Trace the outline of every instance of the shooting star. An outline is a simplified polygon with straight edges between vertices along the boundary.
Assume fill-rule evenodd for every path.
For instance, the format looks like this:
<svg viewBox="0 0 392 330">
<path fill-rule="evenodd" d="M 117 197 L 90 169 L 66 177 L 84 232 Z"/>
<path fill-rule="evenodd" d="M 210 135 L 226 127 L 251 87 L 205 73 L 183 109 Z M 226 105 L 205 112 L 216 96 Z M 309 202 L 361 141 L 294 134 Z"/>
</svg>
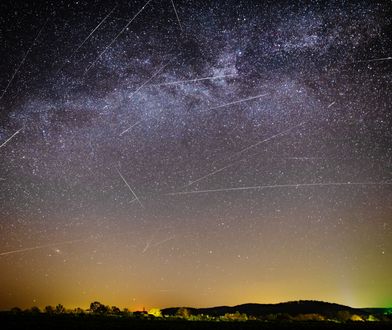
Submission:
<svg viewBox="0 0 392 330">
<path fill-rule="evenodd" d="M 63 68 L 68 64 L 76 52 L 86 43 L 100 26 L 107 20 L 117 7 L 117 5 L 115 5 L 111 11 L 102 19 L 99 23 L 90 33 L 83 41 L 71 54 L 68 58 L 66 58 L 65 62 L 62 67 L 58 70 L 56 74 L 57 74 L 62 71 Z"/>
<path fill-rule="evenodd" d="M 9 87 L 13 81 L 16 75 L 19 71 L 32 49 L 42 32 L 48 21 L 48 19 L 43 25 L 36 36 L 33 42 L 28 49 L 25 54 L 22 60 L 17 67 L 8 83 L 6 87 L 3 91 L 2 95 L 0 96 L 0 100 L 1 100 L 7 91 Z"/>
<path fill-rule="evenodd" d="M 158 231 L 160 229 L 156 229 L 152 234 L 150 238 L 146 241 L 146 245 L 142 252 L 143 253 L 144 253 L 149 249 L 154 238 L 154 237 Z"/>
<path fill-rule="evenodd" d="M 79 242 L 82 242 L 94 239 L 96 239 L 95 237 L 91 237 L 89 238 L 65 241 L 54 243 L 42 245 L 40 245 L 32 247 L 18 249 L 9 251 L 3 252 L 0 253 L 0 256 L 2 256 L 20 253 L 36 250 L 42 249 L 44 248 L 55 247 L 61 245 L 71 244 Z"/>
<path fill-rule="evenodd" d="M 175 239 L 175 237 L 174 235 L 170 237 L 157 242 L 158 243 L 152 244 L 150 243 L 152 243 L 152 239 L 148 240 L 146 246 L 143 250 L 142 253 L 145 253 L 149 248 L 153 248 L 161 245 L 165 243 L 174 239 Z"/>
<path fill-rule="evenodd" d="M 122 135 L 130 130 L 141 122 L 141 120 L 138 121 L 131 126 L 126 129 L 119 134 L 119 136 L 123 136 Z"/>
<path fill-rule="evenodd" d="M 5 141 L 0 145 L 0 149 L 6 145 L 10 140 L 20 132 L 23 128 L 20 129 L 13 134 Z"/>
<path fill-rule="evenodd" d="M 238 76 L 235 74 L 230 74 L 226 75 L 214 76 L 200 78 L 185 80 L 176 81 L 157 84 L 152 84 L 148 86 L 160 86 L 175 85 L 187 83 L 196 82 L 205 80 L 209 80 L 220 79 L 228 77 L 233 77 Z"/>
<path fill-rule="evenodd" d="M 370 62 L 385 61 L 392 60 L 392 56 L 388 56 L 390 57 L 378 58 L 370 59 L 366 60 L 362 60 L 353 62 L 351 63 L 366 63 Z"/>
<path fill-rule="evenodd" d="M 142 254 L 146 252 L 150 247 L 151 246 L 152 238 L 146 242 L 146 245 L 142 252 Z"/>
<path fill-rule="evenodd" d="M 188 187 L 194 184 L 218 173 L 228 168 L 233 166 L 234 165 L 239 162 L 240 161 L 236 161 L 237 162 L 234 162 L 221 168 L 214 171 L 195 180 L 190 182 L 186 185 L 181 188 L 183 188 Z M 239 160 L 242 161 L 244 160 Z"/>
<path fill-rule="evenodd" d="M 327 158 L 317 157 L 288 157 L 285 159 L 294 160 L 301 160 L 299 161 L 306 160 L 316 160 L 325 159 Z"/>
<path fill-rule="evenodd" d="M 161 245 L 165 243 L 174 239 L 175 239 L 175 235 L 174 235 L 170 237 L 162 240 L 152 245 L 151 247 L 156 247 Z"/>
<path fill-rule="evenodd" d="M 102 56 L 113 44 L 118 38 L 129 26 L 137 17 L 145 8 L 152 0 L 148 0 L 143 6 L 127 23 L 123 28 L 114 38 L 108 45 L 98 56 L 89 67 L 85 70 L 84 74 L 86 74 L 98 61 Z"/>
<path fill-rule="evenodd" d="M 170 61 L 164 65 L 157 70 L 152 76 L 143 83 L 129 96 L 128 95 L 128 99 L 130 99 L 137 93 L 156 76 L 166 67 L 168 66 L 171 61 Z M 141 120 L 140 120 L 135 123 L 120 133 L 119 136 L 121 136 L 128 131 L 141 122 Z"/>
<path fill-rule="evenodd" d="M 228 103 L 214 107 L 207 109 L 209 110 L 213 110 L 225 107 L 232 105 L 241 103 L 252 100 L 260 98 L 268 95 L 267 93 L 265 94 L 263 94 L 255 96 L 250 97 L 243 99 Z"/>
<path fill-rule="evenodd" d="M 335 101 L 334 101 L 328 105 L 327 108 L 329 108 L 335 104 L 337 102 Z"/>
<path fill-rule="evenodd" d="M 182 33 L 183 31 L 182 27 L 177 11 L 173 0 L 171 0 L 172 5 L 176 16 L 178 22 L 181 30 Z"/>
<path fill-rule="evenodd" d="M 280 136 L 282 136 L 288 133 L 294 129 L 298 127 L 302 126 L 306 123 L 304 122 L 303 122 L 299 124 L 281 132 L 262 140 L 255 143 L 239 151 L 231 156 L 231 157 L 235 157 L 243 153 L 244 152 L 249 150 L 263 143 L 267 142 Z"/>
<path fill-rule="evenodd" d="M 143 209 L 144 207 L 144 206 L 141 202 L 137 195 L 136 194 L 130 186 L 126 180 L 123 176 L 118 168 L 117 167 L 117 171 L 123 181 L 131 192 L 134 197 Z"/>
<path fill-rule="evenodd" d="M 162 66 L 150 77 L 143 83 L 129 96 L 128 95 L 128 99 L 130 99 L 144 87 L 149 82 L 155 77 L 165 68 L 169 65 L 172 60 L 168 61 L 166 64 Z"/>
<path fill-rule="evenodd" d="M 241 150 L 238 152 L 230 156 L 229 159 L 233 157 L 237 156 L 250 149 L 255 147 L 260 144 L 267 142 L 277 137 L 285 134 L 297 127 L 301 126 L 305 123 L 304 122 L 300 124 L 290 128 L 284 131 L 267 138 Z M 242 161 L 244 161 L 243 159 L 239 159 L 223 167 L 213 171 L 204 176 L 197 179 L 182 187 L 183 188 L 187 187 L 195 183 L 203 180 L 226 169 Z"/>
<path fill-rule="evenodd" d="M 332 182 L 328 183 L 316 183 L 294 184 L 272 185 L 251 186 L 243 187 L 224 188 L 218 189 L 205 190 L 185 191 L 168 193 L 164 195 L 171 196 L 180 195 L 209 193 L 224 192 L 236 191 L 251 190 L 273 189 L 280 188 L 292 188 L 313 187 L 336 186 L 373 186 L 392 185 L 392 182 Z"/>
</svg>

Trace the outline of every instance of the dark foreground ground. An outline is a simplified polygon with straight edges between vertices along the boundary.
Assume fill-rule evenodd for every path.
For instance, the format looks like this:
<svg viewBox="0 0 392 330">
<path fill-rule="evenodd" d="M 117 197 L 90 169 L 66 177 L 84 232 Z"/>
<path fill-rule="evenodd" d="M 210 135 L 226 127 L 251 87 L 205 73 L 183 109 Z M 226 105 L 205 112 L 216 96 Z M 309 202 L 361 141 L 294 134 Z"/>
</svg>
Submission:
<svg viewBox="0 0 392 330">
<path fill-rule="evenodd" d="M 197 321 L 175 320 L 141 320 L 125 318 L 87 316 L 59 315 L 51 316 L 43 314 L 39 315 L 14 315 L 6 313 L 0 313 L 0 329 L 54 329 L 58 330 L 63 329 L 71 330 L 76 329 L 143 329 L 147 330 L 152 329 L 171 329 L 175 330 L 190 329 L 255 329 L 353 329 L 384 329 L 391 328 L 391 323 L 379 322 L 354 322 L 342 324 L 326 322 L 264 322 L 258 321 L 230 322 Z"/>
</svg>

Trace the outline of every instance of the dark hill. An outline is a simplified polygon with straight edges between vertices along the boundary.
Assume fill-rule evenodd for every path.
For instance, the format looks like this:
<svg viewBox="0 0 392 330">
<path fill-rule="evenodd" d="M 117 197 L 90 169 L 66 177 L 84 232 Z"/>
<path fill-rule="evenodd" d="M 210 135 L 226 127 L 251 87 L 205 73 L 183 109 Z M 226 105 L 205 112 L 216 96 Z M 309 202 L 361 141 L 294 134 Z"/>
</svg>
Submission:
<svg viewBox="0 0 392 330">
<path fill-rule="evenodd" d="M 223 316 L 227 313 L 232 314 L 238 312 L 247 314 L 249 316 L 264 316 L 270 314 L 288 314 L 294 316 L 300 314 L 309 314 L 313 313 L 328 316 L 333 316 L 340 311 L 348 311 L 353 312 L 357 311 L 364 312 L 347 306 L 337 304 L 318 301 L 295 301 L 293 302 L 289 302 L 274 304 L 259 304 L 251 303 L 233 306 L 223 306 L 207 308 L 196 308 L 186 307 L 190 314 L 195 315 Z M 167 308 L 162 310 L 162 315 L 175 315 L 178 313 L 179 307 Z"/>
</svg>

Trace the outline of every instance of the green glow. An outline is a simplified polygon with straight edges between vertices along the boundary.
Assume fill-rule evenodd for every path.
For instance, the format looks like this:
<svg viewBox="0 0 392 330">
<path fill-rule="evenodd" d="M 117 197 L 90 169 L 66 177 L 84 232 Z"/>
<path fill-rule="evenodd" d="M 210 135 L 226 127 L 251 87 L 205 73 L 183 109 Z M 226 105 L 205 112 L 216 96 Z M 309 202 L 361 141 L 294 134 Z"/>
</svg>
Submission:
<svg viewBox="0 0 392 330">
<path fill-rule="evenodd" d="M 392 307 L 388 307 L 384 314 L 387 315 L 391 315 L 392 313 Z"/>
</svg>

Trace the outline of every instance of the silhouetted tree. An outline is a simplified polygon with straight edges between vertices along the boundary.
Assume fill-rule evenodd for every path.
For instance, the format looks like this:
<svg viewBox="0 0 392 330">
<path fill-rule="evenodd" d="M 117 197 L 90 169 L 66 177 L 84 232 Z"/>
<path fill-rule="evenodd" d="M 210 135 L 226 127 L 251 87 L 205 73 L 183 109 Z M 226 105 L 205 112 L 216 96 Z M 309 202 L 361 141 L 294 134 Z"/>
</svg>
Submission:
<svg viewBox="0 0 392 330">
<path fill-rule="evenodd" d="M 34 306 L 32 308 L 31 306 L 30 312 L 34 314 L 39 314 L 41 312 L 39 308 L 40 307 Z"/>
<path fill-rule="evenodd" d="M 113 314 L 118 315 L 122 314 L 121 313 L 120 307 L 119 309 L 117 306 L 112 306 L 110 309 L 110 312 Z"/>
<path fill-rule="evenodd" d="M 76 308 L 75 308 L 73 312 L 74 312 L 74 313 L 79 315 L 84 314 L 84 310 L 82 308 L 78 307 Z"/>
<path fill-rule="evenodd" d="M 104 305 L 97 301 L 90 303 L 90 311 L 93 313 L 100 314 L 104 314 L 108 313 L 109 309 L 109 307 Z"/>
<path fill-rule="evenodd" d="M 62 304 L 58 304 L 55 308 L 55 312 L 56 314 L 60 314 L 65 313 L 65 308 Z"/>
<path fill-rule="evenodd" d="M 54 307 L 50 305 L 47 306 L 46 305 L 44 309 L 45 313 L 49 314 L 53 314 L 55 311 Z"/>
<path fill-rule="evenodd" d="M 351 316 L 351 313 L 349 311 L 345 310 L 341 311 L 338 311 L 336 315 L 338 321 L 342 322 L 346 322 L 350 320 Z"/>
<path fill-rule="evenodd" d="M 128 308 L 124 308 L 122 311 L 122 315 L 125 316 L 129 317 L 129 316 L 133 315 L 132 314 L 129 310 Z"/>
<path fill-rule="evenodd" d="M 18 314 L 22 313 L 22 309 L 18 307 L 12 307 L 10 311 L 14 314 Z"/>
</svg>

